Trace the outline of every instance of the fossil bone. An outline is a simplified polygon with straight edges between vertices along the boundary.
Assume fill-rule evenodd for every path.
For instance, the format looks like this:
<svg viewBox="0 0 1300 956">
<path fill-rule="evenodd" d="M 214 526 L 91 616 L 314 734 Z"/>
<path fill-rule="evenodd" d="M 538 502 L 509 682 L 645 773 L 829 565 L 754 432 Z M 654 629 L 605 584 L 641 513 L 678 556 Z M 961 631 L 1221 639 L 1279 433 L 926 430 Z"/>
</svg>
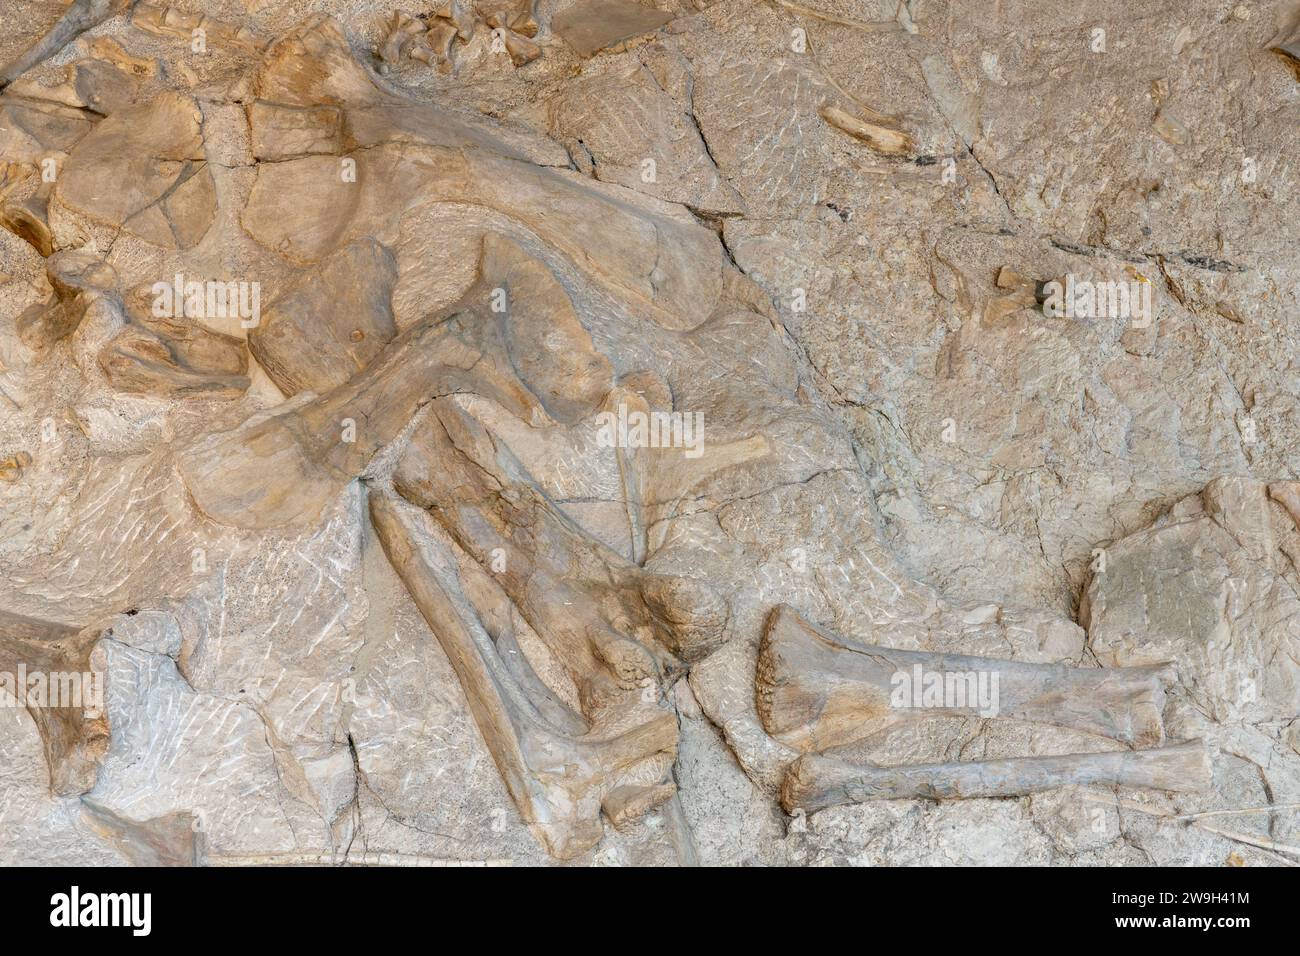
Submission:
<svg viewBox="0 0 1300 956">
<path fill-rule="evenodd" d="M 372 494 L 370 507 L 372 520 L 389 557 L 456 670 L 479 727 L 520 812 L 550 852 L 562 859 L 572 858 L 594 845 L 602 834 L 599 815 L 603 801 L 612 819 L 620 823 L 632 812 L 643 812 L 672 795 L 672 785 L 661 781 L 648 785 L 620 784 L 624 772 L 658 758 L 661 774 L 676 754 L 677 729 L 674 715 L 651 706 L 649 718 L 622 730 L 575 732 L 576 714 L 559 725 L 546 718 L 561 706 L 551 700 L 545 712 L 539 704 L 538 679 L 511 672 L 497 640 L 489 633 L 470 599 L 463 593 L 450 541 L 423 534 L 402 509 L 410 508 L 393 495 Z M 514 667 L 529 668 L 525 660 Z"/>
<path fill-rule="evenodd" d="M 1082 668 L 867 646 L 847 641 L 804 620 L 796 611 L 782 604 L 769 615 L 757 664 L 757 708 L 765 728 L 773 737 L 800 751 L 823 750 L 858 740 L 893 723 L 922 716 L 971 716 L 981 713 L 972 693 L 958 706 L 921 706 L 917 698 L 908 699 L 906 707 L 894 706 L 891 698 L 896 674 L 911 675 L 916 667 L 941 679 L 950 674 L 956 687 L 970 675 L 997 675 L 997 716 L 1070 727 L 1142 747 L 1163 741 L 1163 683 L 1173 680 L 1172 666 L 1105 669 Z"/>
<path fill-rule="evenodd" d="M 554 16 L 551 28 L 583 58 L 590 58 L 602 50 L 656 30 L 674 18 L 673 14 L 630 0 L 580 0 Z"/>
<path fill-rule="evenodd" d="M 79 35 L 103 22 L 128 3 L 123 0 L 74 0 L 51 30 L 21 54 L 9 62 L 0 66 L 0 91 L 28 70 L 55 55 Z"/>
<path fill-rule="evenodd" d="M 859 118 L 832 104 L 825 104 L 819 111 L 822 118 L 830 124 L 881 153 L 888 155 L 904 155 L 915 149 L 915 141 L 911 135 L 884 117 L 867 120 Z"/>
<path fill-rule="evenodd" d="M 49 768 L 51 791 L 56 795 L 77 795 L 94 786 L 97 768 L 107 749 L 110 735 L 107 714 L 83 700 L 70 707 L 70 701 L 55 698 L 55 683 L 62 694 L 74 677 L 83 695 L 87 689 L 82 681 L 86 674 L 96 674 L 103 692 L 104 662 L 96 647 L 101 634 L 95 628 L 80 630 L 74 627 L 29 618 L 0 610 L 0 673 L 26 682 L 29 674 L 45 681 L 48 696 L 43 700 L 33 699 L 27 685 L 12 688 L 20 704 L 25 704 L 40 732 Z"/>
<path fill-rule="evenodd" d="M 800 809 L 809 812 L 841 804 L 883 799 L 961 799 L 1015 797 L 1069 785 L 1106 785 L 1150 788 L 1178 792 L 1194 792 L 1206 789 L 1211 781 L 1207 748 L 1198 741 L 1148 750 L 1110 752 L 891 767 L 860 766 L 822 755 L 804 754 L 789 768 L 781 789 L 781 803 L 788 813 Z"/>
</svg>

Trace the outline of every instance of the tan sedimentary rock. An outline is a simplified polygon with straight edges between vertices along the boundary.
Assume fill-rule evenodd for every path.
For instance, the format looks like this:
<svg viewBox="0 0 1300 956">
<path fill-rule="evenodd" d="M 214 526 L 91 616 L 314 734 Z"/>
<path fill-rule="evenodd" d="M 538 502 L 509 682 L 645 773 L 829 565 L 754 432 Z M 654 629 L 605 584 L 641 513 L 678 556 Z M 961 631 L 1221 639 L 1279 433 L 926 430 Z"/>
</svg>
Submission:
<svg viewBox="0 0 1300 956">
<path fill-rule="evenodd" d="M 1180 815 L 1273 805 L 1296 788 L 1300 534 L 1294 411 L 1292 127 L 1275 94 L 1290 84 L 1292 27 L 1268 44 L 1274 12 L 1239 3 L 1221 21 L 1178 5 L 1097 14 L 1111 52 L 1061 9 L 1033 0 L 969 23 L 911 3 L 854 14 L 819 3 L 613 3 L 452 0 L 406 10 L 266 3 L 0 3 L 0 375 L 0 608 L 31 621 L 99 621 L 84 631 L 34 624 L 38 649 L 0 627 L 0 672 L 63 642 L 55 665 L 75 666 L 91 634 L 111 676 L 112 738 L 21 708 L 0 709 L 0 863 L 402 862 L 575 859 L 606 863 L 1002 863 L 1263 862 L 1298 842 L 1289 818 L 1271 810 L 1263 853 L 1184 826 L 1149 828 L 1082 788 L 1140 786 L 1142 804 Z M 1046 316 L 1040 279 L 1119 280 L 1157 274 L 1151 315 Z M 180 274 L 203 285 L 260 284 L 260 318 L 153 307 L 153 287 Z M 894 702 L 892 677 L 915 671 L 968 690 L 964 701 Z M 1102 736 L 1152 750 L 1098 754 Z M 978 676 L 998 679 L 996 705 L 979 700 Z"/>
</svg>

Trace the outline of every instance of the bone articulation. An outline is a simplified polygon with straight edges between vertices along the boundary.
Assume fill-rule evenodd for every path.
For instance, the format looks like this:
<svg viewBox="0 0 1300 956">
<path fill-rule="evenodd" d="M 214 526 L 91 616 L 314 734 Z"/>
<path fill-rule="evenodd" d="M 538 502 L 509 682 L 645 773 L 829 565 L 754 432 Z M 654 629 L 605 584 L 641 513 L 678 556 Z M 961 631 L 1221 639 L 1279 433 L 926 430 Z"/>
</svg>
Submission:
<svg viewBox="0 0 1300 956">
<path fill-rule="evenodd" d="M 758 713 L 769 735 L 799 751 L 820 751 L 854 742 L 898 722 L 936 716 L 998 716 L 1073 728 L 1141 747 L 1163 742 L 1164 683 L 1174 679 L 1171 665 L 1104 669 L 1014 662 L 998 659 L 905 650 L 852 643 L 812 624 L 784 604 L 770 613 L 760 650 L 756 681 Z M 997 714 L 982 714 L 977 702 L 967 699 L 964 706 L 893 706 L 891 699 L 895 674 L 911 674 L 918 665 L 926 675 L 997 675 Z"/>
<path fill-rule="evenodd" d="M 891 767 L 855 765 L 837 759 L 811 754 L 800 757 L 788 770 L 781 789 L 781 803 L 788 813 L 799 809 L 810 812 L 842 804 L 884 799 L 949 799 L 1015 797 L 1070 785 L 1100 785 L 1141 787 L 1180 792 L 1205 790 L 1210 784 L 1210 764 L 1205 746 L 1198 741 L 1158 749 Z"/>
</svg>

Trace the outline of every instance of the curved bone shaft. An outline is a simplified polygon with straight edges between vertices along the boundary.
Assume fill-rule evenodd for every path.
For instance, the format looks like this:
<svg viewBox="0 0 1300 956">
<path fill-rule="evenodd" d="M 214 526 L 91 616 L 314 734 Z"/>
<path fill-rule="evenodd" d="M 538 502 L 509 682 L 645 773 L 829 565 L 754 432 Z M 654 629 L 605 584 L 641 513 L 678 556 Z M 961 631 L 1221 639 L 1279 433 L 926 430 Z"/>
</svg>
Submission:
<svg viewBox="0 0 1300 956">
<path fill-rule="evenodd" d="M 1140 746 L 1163 742 L 1164 683 L 1174 678 L 1171 666 L 1102 669 L 1016 662 L 998 659 L 895 649 L 852 643 L 814 625 L 783 604 L 770 614 L 757 664 L 757 710 L 769 735 L 801 751 L 823 750 L 857 740 L 897 721 L 927 716 L 999 716 L 1069 727 Z"/>
<path fill-rule="evenodd" d="M 603 832 L 599 817 L 605 797 L 618 786 L 620 772 L 658 754 L 676 755 L 677 719 L 666 711 L 608 740 L 567 735 L 543 716 L 556 702 L 536 699 L 541 681 L 518 679 L 514 670 L 527 664 L 508 666 L 458 582 L 458 567 L 449 542 L 421 532 L 402 509 L 409 508 L 393 495 L 374 493 L 370 499 L 370 514 L 384 550 L 455 669 L 471 710 L 510 793 L 523 818 L 551 854 L 564 859 L 575 857 L 598 842 Z M 619 804 L 627 802 L 626 792 L 619 794 Z"/>
<path fill-rule="evenodd" d="M 93 629 L 83 630 L 0 611 L 0 676 L 16 683 L 0 682 L 0 696 L 12 693 L 18 703 L 25 704 L 40 733 L 50 773 L 51 792 L 58 796 L 82 794 L 94 786 L 99 764 L 107 750 L 110 734 L 105 708 L 102 658 L 95 654 L 99 633 Z M 73 687 L 80 701 L 60 699 Z M 30 674 L 41 691 L 25 685 Z M 97 688 L 86 682 L 98 681 Z M 0 706 L 10 703 L 0 699 Z"/>
<path fill-rule="evenodd" d="M 1199 741 L 1159 749 L 894 767 L 887 768 L 855 765 L 819 755 L 804 755 L 789 768 L 783 783 L 780 800 L 788 813 L 798 809 L 813 811 L 836 805 L 882 799 L 950 799 L 1014 797 L 1070 785 L 1093 784 L 1150 788 L 1171 791 L 1201 791 L 1210 785 L 1210 765 L 1205 747 Z"/>
<path fill-rule="evenodd" d="M 492 566 L 494 555 L 501 559 L 495 577 L 526 619 L 569 670 L 586 699 L 593 703 L 610 691 L 609 677 L 626 689 L 659 676 L 660 668 L 674 666 L 668 655 L 636 638 L 650 636 L 650 615 L 641 596 L 639 570 L 584 533 L 539 490 L 505 448 L 498 447 L 484 427 L 449 400 L 441 400 L 427 426 L 413 436 L 394 477 L 395 489 L 406 499 L 429 511 L 482 567 Z"/>
<path fill-rule="evenodd" d="M 48 33 L 17 57 L 0 67 L 0 91 L 28 70 L 56 54 L 79 35 L 105 21 L 112 14 L 115 4 L 112 0 L 75 0 Z"/>
</svg>

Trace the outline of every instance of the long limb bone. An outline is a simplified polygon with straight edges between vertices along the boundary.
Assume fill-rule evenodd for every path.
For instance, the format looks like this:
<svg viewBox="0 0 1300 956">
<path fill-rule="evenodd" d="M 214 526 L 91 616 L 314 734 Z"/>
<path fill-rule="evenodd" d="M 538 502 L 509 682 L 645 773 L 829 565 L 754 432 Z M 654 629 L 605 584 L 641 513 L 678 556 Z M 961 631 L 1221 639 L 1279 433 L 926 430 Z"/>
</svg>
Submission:
<svg viewBox="0 0 1300 956">
<path fill-rule="evenodd" d="M 788 813 L 800 808 L 809 812 L 840 804 L 882 799 L 941 799 L 1013 797 L 1069 785 L 1095 784 L 1152 788 L 1171 791 L 1199 791 L 1209 786 L 1210 770 L 1207 751 L 1200 741 L 1157 749 L 893 767 L 863 766 L 809 753 L 801 757 L 788 769 L 781 791 L 781 803 Z"/>
<path fill-rule="evenodd" d="M 122 5 L 116 0 L 75 0 L 48 33 L 17 57 L 0 67 L 0 91 L 29 69 L 56 54 L 82 33 L 107 20 L 117 6 Z"/>
<path fill-rule="evenodd" d="M 454 666 L 475 718 L 511 794 L 524 818 L 550 852 L 561 858 L 573 858 L 599 841 L 603 830 L 598 818 L 603 803 L 611 816 L 622 815 L 634 792 L 645 793 L 639 811 L 672 793 L 671 785 L 619 786 L 621 773 L 658 756 L 670 764 L 676 752 L 677 727 L 674 715 L 656 708 L 655 716 L 625 732 L 602 740 L 597 734 L 578 736 L 557 728 L 534 702 L 534 697 L 507 667 L 497 646 L 484 627 L 475 608 L 460 587 L 457 564 L 449 542 L 421 532 L 404 509 L 414 510 L 391 494 L 376 493 L 371 496 L 370 514 L 385 551 Z"/>
<path fill-rule="evenodd" d="M 1013 662 L 999 659 L 911 651 L 852 643 L 811 624 L 785 605 L 775 608 L 768 620 L 758 661 L 757 709 L 768 734 L 800 751 L 823 750 L 858 740 L 897 721 L 926 716 L 1000 716 L 1073 728 L 1144 747 L 1163 742 L 1164 683 L 1173 679 L 1171 666 L 1102 669 Z M 908 706 L 895 706 L 892 699 L 897 674 L 912 682 L 917 671 L 964 691 L 962 706 L 920 706 L 919 687 Z M 997 681 L 996 714 L 984 713 L 971 688 L 972 678 Z"/>
</svg>

